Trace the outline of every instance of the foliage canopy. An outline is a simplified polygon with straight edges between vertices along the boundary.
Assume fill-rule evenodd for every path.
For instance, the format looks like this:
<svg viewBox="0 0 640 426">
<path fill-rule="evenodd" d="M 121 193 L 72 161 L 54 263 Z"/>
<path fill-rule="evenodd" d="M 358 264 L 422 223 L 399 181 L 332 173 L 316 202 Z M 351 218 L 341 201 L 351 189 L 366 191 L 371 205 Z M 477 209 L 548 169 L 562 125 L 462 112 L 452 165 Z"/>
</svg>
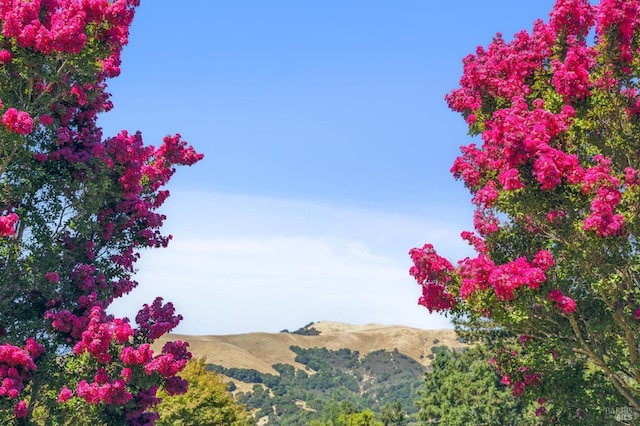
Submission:
<svg viewBox="0 0 640 426">
<path fill-rule="evenodd" d="M 160 415 L 160 419 L 156 424 L 168 426 L 178 425 L 187 426 L 222 425 L 235 426 L 249 426 L 253 424 L 251 415 L 245 408 L 237 403 L 227 390 L 227 385 L 213 372 L 206 368 L 205 359 L 191 359 L 181 373 L 181 377 L 188 381 L 189 387 L 185 394 L 170 396 L 162 392 L 160 395 L 163 399 L 158 408 Z"/>
<path fill-rule="evenodd" d="M 129 28 L 139 0 L 1 0 L 0 9 L 0 282 L 0 424 L 154 424 L 158 388 L 172 394 L 186 391 L 186 382 L 177 375 L 191 356 L 183 342 L 171 342 L 155 355 L 149 344 L 177 325 L 181 318 L 170 303 L 164 304 L 160 298 L 141 308 L 134 325 L 105 311 L 113 300 L 128 293 L 138 284 L 131 278 L 141 249 L 166 246 L 171 237 L 161 233 L 164 216 L 156 211 L 170 194 L 163 188 L 179 165 L 191 165 L 202 158 L 177 135 L 167 136 L 159 147 L 145 146 L 139 133 L 131 134 L 124 131 L 113 137 L 104 137 L 97 123 L 97 116 L 112 109 L 105 81 L 120 74 L 120 52 L 128 41 Z"/>
<path fill-rule="evenodd" d="M 484 334 L 501 329 L 509 342 L 520 339 L 516 348 L 505 343 L 494 356 L 493 363 L 515 395 L 547 400 L 539 414 L 553 420 L 559 413 L 552 409 L 571 410 L 572 422 L 594 415 L 602 415 L 629 406 L 636 416 L 640 411 L 640 269 L 640 147 L 637 136 L 640 132 L 640 2 L 636 0 L 603 0 L 596 6 L 585 0 L 557 0 L 548 22 L 536 21 L 531 32 L 521 31 L 508 43 L 499 33 L 490 45 L 465 58 L 460 87 L 446 96 L 450 107 L 464 116 L 472 136 L 480 136 L 476 143 L 464 146 L 451 171 L 470 190 L 475 208 L 474 231 L 461 234 L 477 251 L 477 256 L 460 260 L 456 266 L 437 254 L 430 244 L 411 250 L 414 265 L 410 271 L 424 290 L 419 302 L 432 311 L 446 311 L 464 328 Z M 615 391 L 592 406 L 583 405 L 575 395 L 554 393 L 548 384 L 570 371 L 580 381 L 591 375 L 605 378 Z"/>
</svg>

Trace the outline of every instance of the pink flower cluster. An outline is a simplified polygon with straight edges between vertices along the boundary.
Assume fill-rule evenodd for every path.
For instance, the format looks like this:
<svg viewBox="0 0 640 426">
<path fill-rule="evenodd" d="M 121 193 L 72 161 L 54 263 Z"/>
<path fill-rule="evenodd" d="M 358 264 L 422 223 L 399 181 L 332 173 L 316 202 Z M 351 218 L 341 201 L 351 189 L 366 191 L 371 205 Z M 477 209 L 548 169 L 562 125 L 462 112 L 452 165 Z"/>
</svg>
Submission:
<svg viewBox="0 0 640 426">
<path fill-rule="evenodd" d="M 95 382 L 87 383 L 84 379 L 79 383 L 76 389 L 76 394 L 87 402 L 96 405 L 101 403 L 110 404 L 123 405 L 130 401 L 133 397 L 131 393 L 127 391 L 125 380 L 119 379 L 111 381 L 104 375 L 106 377 L 97 376 Z"/>
<path fill-rule="evenodd" d="M 559 34 L 564 33 L 583 40 L 587 35 L 594 23 L 595 9 L 588 1 L 580 0 L 558 0 L 550 14 L 549 25 L 555 33 Z"/>
<path fill-rule="evenodd" d="M 544 102 L 536 100 L 534 109 L 530 111 L 526 102 L 521 99 L 515 99 L 512 107 L 496 111 L 493 117 L 485 123 L 486 129 L 483 134 L 484 143 L 481 150 L 474 144 L 462 148 L 463 155 L 456 159 L 451 170 L 455 177 L 463 179 L 465 183 L 475 194 L 473 201 L 480 210 L 491 207 L 498 198 L 501 190 L 512 191 L 524 188 L 527 176 L 522 174 L 520 169 L 532 164 L 531 172 L 543 190 L 551 190 L 565 181 L 569 183 L 579 183 L 584 171 L 580 166 L 577 156 L 565 153 L 551 146 L 553 139 L 567 130 L 574 113 L 573 109 L 567 106 L 558 114 L 554 114 L 544 109 Z M 497 176 L 497 179 L 484 180 L 486 176 Z"/>
<path fill-rule="evenodd" d="M 531 35 L 524 31 L 517 33 L 509 44 L 498 34 L 488 48 L 477 47 L 475 55 L 470 55 L 463 60 L 464 69 L 463 76 L 460 81 L 461 88 L 454 90 L 446 99 L 453 111 L 462 112 L 466 117 L 473 116 L 472 125 L 486 95 L 498 99 L 513 101 L 516 97 L 527 96 L 533 91 L 530 85 L 535 72 L 544 72 L 549 65 L 548 59 L 552 56 L 554 43 L 558 35 L 562 34 L 567 37 L 572 48 L 566 54 L 564 61 L 557 60 L 552 66 L 553 78 L 560 92 L 572 98 L 579 98 L 587 92 L 589 84 L 584 72 L 593 66 L 593 51 L 585 47 L 585 38 L 594 22 L 594 8 L 585 0 L 559 0 L 552 11 L 549 24 L 545 24 L 541 21 L 536 21 Z M 607 7 L 600 6 L 600 13 L 610 14 Z M 619 0 L 609 3 L 626 3 Z"/>
<path fill-rule="evenodd" d="M 154 355 L 152 350 L 150 344 L 146 343 L 142 344 L 136 348 L 130 346 L 124 347 L 119 357 L 126 366 L 144 365 L 152 360 Z"/>
<path fill-rule="evenodd" d="M 591 87 L 590 76 L 590 71 L 596 63 L 597 52 L 595 48 L 586 46 L 585 40 L 577 40 L 575 36 L 569 36 L 567 41 L 569 46 L 563 62 L 557 59 L 552 61 L 552 66 L 554 73 L 552 80 L 558 93 L 563 96 L 566 101 L 579 100 L 583 99 L 590 94 Z"/>
<path fill-rule="evenodd" d="M 126 132 L 121 132 L 119 135 L 106 141 L 106 157 L 104 161 L 113 169 L 119 169 L 119 181 L 123 189 L 123 200 L 112 209 L 105 210 L 98 215 L 104 229 L 104 235 L 109 236 L 116 232 L 129 232 L 136 229 L 138 245 L 145 246 L 163 247 L 167 245 L 170 238 L 161 235 L 159 230 L 166 216 L 153 212 L 162 205 L 169 194 L 168 190 L 160 192 L 159 188 L 166 184 L 174 173 L 176 165 L 191 165 L 203 158 L 202 154 L 197 153 L 181 139 L 179 135 L 165 137 L 162 145 L 157 150 L 150 146 L 144 146 L 140 133 L 131 136 Z M 129 256 L 121 258 L 127 266 L 133 259 Z M 117 220 L 127 215 L 128 221 Z"/>
<path fill-rule="evenodd" d="M 89 322 L 81 335 L 81 340 L 74 346 L 73 351 L 76 354 L 81 354 L 87 352 L 100 363 L 109 363 L 113 359 L 110 351 L 112 342 L 119 345 L 126 343 L 133 335 L 133 331 L 130 325 L 124 320 L 116 318 L 109 321 L 103 309 L 98 306 L 94 306 L 90 311 Z"/>
<path fill-rule="evenodd" d="M 187 381 L 176 375 L 186 366 L 189 359 L 193 356 L 187 349 L 189 344 L 181 341 L 167 342 L 162 349 L 161 354 L 157 356 L 150 362 L 144 366 L 144 373 L 149 374 L 158 373 L 164 380 L 163 384 L 166 391 L 169 395 L 185 394 L 188 385 Z"/>
<path fill-rule="evenodd" d="M 525 286 L 531 289 L 538 289 L 546 279 L 545 273 L 555 264 L 551 253 L 545 250 L 540 250 L 530 264 L 524 257 L 520 257 L 513 261 L 505 264 L 496 266 L 492 260 L 484 253 L 475 258 L 466 258 L 459 262 L 459 273 L 462 279 L 462 284 L 459 295 L 464 299 L 476 292 L 492 288 L 499 300 L 513 300 L 515 291 L 519 288 Z"/>
<path fill-rule="evenodd" d="M 489 277 L 495 269 L 495 264 L 486 254 L 481 254 L 475 258 L 465 258 L 459 262 L 459 272 L 461 277 L 462 283 L 460 291 L 460 297 L 466 299 L 475 292 L 484 290 L 490 287 Z"/>
<path fill-rule="evenodd" d="M 35 339 L 29 338 L 24 349 L 8 344 L 4 344 L 0 345 L 0 396 L 14 399 L 18 398 L 23 389 L 24 385 L 30 378 L 32 374 L 36 369 L 36 365 L 34 361 L 44 352 L 44 348 Z"/>
<path fill-rule="evenodd" d="M 418 300 L 418 304 L 427 308 L 430 313 L 434 311 L 438 312 L 450 310 L 455 307 L 456 303 L 455 297 L 452 294 L 448 293 L 444 286 L 431 283 L 427 283 L 422 285 L 422 295 Z"/>
<path fill-rule="evenodd" d="M 157 297 L 151 305 L 145 304 L 136 316 L 136 322 L 139 326 L 141 333 L 146 336 L 148 340 L 152 342 L 164 334 L 174 329 L 183 318 L 181 315 L 175 315 L 175 308 L 171 302 L 162 305 L 163 298 Z"/>
<path fill-rule="evenodd" d="M 94 27 L 93 31 L 97 30 L 107 43 L 121 46 L 127 43 L 128 28 L 133 18 L 133 7 L 139 4 L 139 0 L 117 0 L 113 1 L 99 0 L 17 0 L 0 2 L 0 19 L 3 23 L 2 28 L 2 36 L 9 38 L 15 38 L 21 47 L 28 48 L 47 54 L 54 52 L 79 53 L 87 42 L 88 27 Z"/>
<path fill-rule="evenodd" d="M 521 361 L 519 352 L 514 350 L 509 351 L 501 348 L 495 356 L 489 362 L 495 367 L 497 371 L 502 377 L 501 383 L 512 388 L 512 395 L 518 397 L 524 394 L 527 387 L 532 387 L 539 386 L 543 375 L 539 372 L 535 372 L 532 368 L 525 365 L 520 365 Z"/>
<path fill-rule="evenodd" d="M 461 284 L 459 295 L 462 299 L 466 299 L 476 292 L 492 288 L 499 300 L 513 300 L 515 291 L 519 288 L 524 286 L 531 289 L 538 289 L 546 280 L 545 272 L 555 265 L 552 254 L 546 250 L 540 250 L 531 262 L 523 257 L 501 265 L 497 265 L 485 254 L 481 253 L 475 258 L 465 258 L 459 262 L 457 270 L 453 268 L 449 261 L 437 254 L 432 245 L 427 244 L 422 249 L 414 248 L 410 252 L 414 265 L 410 268 L 410 273 L 423 288 L 419 303 L 432 311 L 441 311 L 453 308 L 456 303 L 455 296 L 446 288 L 454 272 L 461 277 Z"/>
<path fill-rule="evenodd" d="M 91 381 L 84 379 L 79 381 L 74 392 L 65 386 L 59 392 L 58 403 L 63 404 L 69 401 L 75 395 L 90 404 L 107 404 L 127 406 L 128 417 L 131 425 L 143 419 L 153 420 L 157 418 L 156 414 L 145 412 L 160 401 L 156 396 L 157 386 L 139 389 L 139 383 L 146 383 L 142 376 L 155 376 L 161 381 L 164 388 L 170 395 L 180 394 L 186 392 L 188 382 L 176 375 L 185 367 L 192 354 L 188 350 L 188 343 L 179 341 L 166 343 L 160 354 L 154 355 L 149 343 L 132 345 L 133 339 L 152 330 L 157 334 L 162 329 L 167 331 L 177 324 L 178 318 L 172 315 L 173 307 L 168 304 L 163 306 L 157 300 L 151 309 L 146 304 L 141 317 L 159 321 L 160 327 L 154 329 L 155 324 L 144 330 L 133 330 L 125 320 L 109 318 L 99 306 L 94 306 L 90 311 L 89 322 L 82 333 L 81 339 L 73 348 L 75 354 L 88 353 L 97 363 L 98 367 Z M 119 371 L 114 366 L 121 362 L 120 374 L 113 376 L 108 372 Z M 122 347 L 117 357 L 118 347 Z M 154 311 L 148 316 L 149 309 Z"/>
<path fill-rule="evenodd" d="M 428 308 L 430 312 L 434 311 L 442 311 L 450 309 L 455 306 L 455 298 L 446 289 L 446 284 L 450 281 L 454 268 L 448 260 L 438 255 L 431 244 L 427 244 L 420 248 L 411 249 L 409 253 L 414 263 L 410 270 L 410 273 L 422 287 L 422 295 L 419 299 L 418 303 Z"/>
<path fill-rule="evenodd" d="M 60 279 L 59 273 L 51 271 L 46 273 L 45 272 L 45 277 L 49 283 L 59 283 Z"/>
<path fill-rule="evenodd" d="M 421 284 L 429 282 L 440 284 L 445 284 L 450 281 L 452 273 L 454 269 L 451 263 L 446 259 L 438 255 L 432 244 L 426 244 L 421 248 L 417 248 L 411 249 L 409 253 L 414 263 L 410 270 L 410 274 Z"/>
<path fill-rule="evenodd" d="M 485 94 L 510 100 L 515 97 L 531 93 L 527 81 L 534 72 L 542 68 L 544 59 L 548 56 L 555 37 L 552 31 L 540 21 L 535 24 L 534 30 L 531 36 L 525 31 L 519 32 L 511 43 L 506 43 L 500 33 L 496 36 L 486 51 L 483 47 L 478 47 L 475 55 L 470 55 L 463 60 L 464 72 L 460 82 L 461 88 L 453 91 L 446 99 L 452 109 L 467 114 L 472 114 L 481 106 L 482 98 Z"/>
<path fill-rule="evenodd" d="M 496 232 L 500 229 L 500 221 L 495 215 L 493 210 L 485 208 L 478 208 L 474 213 L 473 222 L 474 220 L 474 227 L 478 234 L 483 237 L 486 237 Z"/>
<path fill-rule="evenodd" d="M 28 408 L 27 404 L 25 400 L 22 400 L 17 403 L 14 410 L 14 414 L 16 418 L 26 418 L 28 415 Z"/>
<path fill-rule="evenodd" d="M 73 397 L 73 393 L 70 389 L 65 386 L 64 386 L 59 393 L 59 395 L 57 401 L 60 405 L 61 404 L 66 402 Z"/>
<path fill-rule="evenodd" d="M 619 57 L 613 59 L 618 59 L 624 64 L 623 69 L 626 70 L 630 69 L 626 65 L 631 63 L 633 59 L 633 53 L 631 50 L 631 43 L 634 36 L 634 32 L 640 22 L 640 2 L 637 0 L 601 0 L 597 12 L 597 17 L 596 34 L 601 37 L 606 35 L 616 38 L 612 41 L 618 48 Z"/>
<path fill-rule="evenodd" d="M 516 190 L 524 187 L 523 176 L 519 169 L 527 164 L 533 163 L 533 174 L 543 190 L 551 190 L 561 183 L 563 178 L 570 183 L 578 182 L 583 172 L 580 167 L 576 156 L 567 154 L 551 146 L 554 139 L 567 130 L 574 115 L 574 110 L 568 106 L 564 107 L 560 113 L 554 114 L 544 109 L 544 103 L 540 100 L 534 101 L 534 109 L 530 110 L 523 98 L 514 98 L 513 105 L 495 112 L 491 120 L 486 122 L 486 129 L 483 134 L 484 146 L 480 149 L 473 145 L 462 149 L 463 155 L 456 160 L 451 170 L 456 178 L 463 178 L 470 189 L 477 190 L 482 177 L 497 173 L 497 182 L 490 180 L 485 183 L 485 190 L 497 191 L 500 187 L 505 190 Z M 497 194 L 493 194 L 491 201 L 497 198 Z"/>
<path fill-rule="evenodd" d="M 5 237 L 13 235 L 15 232 L 15 225 L 19 219 L 18 215 L 14 213 L 11 213 L 4 216 L 0 216 L 0 237 Z"/>
<path fill-rule="evenodd" d="M 45 318 L 51 321 L 51 327 L 61 333 L 67 335 L 67 334 L 76 339 L 81 338 L 83 327 L 83 321 L 71 312 L 67 310 L 59 310 L 51 309 L 45 314 Z M 52 304 L 55 304 L 59 302 L 53 301 Z"/>
<path fill-rule="evenodd" d="M 560 290 L 554 289 L 549 292 L 548 296 L 548 300 L 554 303 L 556 308 L 562 311 L 562 313 L 567 315 L 573 313 L 576 308 L 576 304 L 574 300 L 569 297 L 564 295 Z"/>
<path fill-rule="evenodd" d="M 614 212 L 621 200 L 622 195 L 619 189 L 619 180 L 611 175 L 611 160 L 601 155 L 596 155 L 594 159 L 597 165 L 590 168 L 586 171 L 583 179 L 582 192 L 586 194 L 596 193 L 591 202 L 591 214 L 584 221 L 584 230 L 596 230 L 598 236 L 609 236 L 619 234 L 623 228 L 624 222 L 623 216 Z"/>
<path fill-rule="evenodd" d="M 450 107 L 466 116 L 473 132 L 479 116 L 483 116 L 482 146 L 470 145 L 462 148 L 462 155 L 456 159 L 451 170 L 455 177 L 463 180 L 474 195 L 473 202 L 478 208 L 474 216 L 474 227 L 483 238 L 499 230 L 501 225 L 492 209 L 503 191 L 531 190 L 537 182 L 539 190 L 550 191 L 565 183 L 579 187 L 590 205 L 590 213 L 584 219 L 583 228 L 602 237 L 617 235 L 623 232 L 624 218 L 615 211 L 621 200 L 620 184 L 610 166 L 610 161 L 602 156 L 580 159 L 577 154 L 565 151 L 565 135 L 576 115 L 572 103 L 589 95 L 592 87 L 591 72 L 596 64 L 597 49 L 587 46 L 587 35 L 597 16 L 610 29 L 622 25 L 621 34 L 631 33 L 640 18 L 636 17 L 640 2 L 630 2 L 622 6 L 616 1 L 603 2 L 597 9 L 584 0 L 561 0 L 556 3 L 549 24 L 536 22 L 531 36 L 520 32 L 508 45 L 499 35 L 487 49 L 478 48 L 477 53 L 464 59 L 464 74 L 460 82 L 461 87 L 446 97 Z M 529 86 L 535 79 L 537 73 L 551 74 L 551 82 L 558 93 L 564 97 L 565 105 L 557 112 L 548 111 L 542 99 L 530 96 L 533 92 Z M 492 98 L 506 106 L 495 109 L 488 119 L 480 110 L 487 98 Z M 565 49 L 559 53 L 550 48 L 557 37 L 564 38 Z M 627 171 L 626 183 L 635 182 L 635 177 Z M 583 168 L 581 161 L 588 163 L 595 161 L 597 166 Z M 555 214 L 548 223 L 558 224 Z M 618 13 L 612 10 L 619 6 Z"/>
<path fill-rule="evenodd" d="M 23 111 L 19 111 L 15 108 L 8 108 L 4 114 L 2 118 L 2 124 L 11 132 L 16 133 L 22 135 L 27 135 L 31 133 L 33 128 L 33 121 L 29 114 Z"/>
<path fill-rule="evenodd" d="M 9 50 L 3 49 L 1 50 L 0 51 L 0 64 L 7 64 L 11 62 L 13 56 Z"/>
</svg>

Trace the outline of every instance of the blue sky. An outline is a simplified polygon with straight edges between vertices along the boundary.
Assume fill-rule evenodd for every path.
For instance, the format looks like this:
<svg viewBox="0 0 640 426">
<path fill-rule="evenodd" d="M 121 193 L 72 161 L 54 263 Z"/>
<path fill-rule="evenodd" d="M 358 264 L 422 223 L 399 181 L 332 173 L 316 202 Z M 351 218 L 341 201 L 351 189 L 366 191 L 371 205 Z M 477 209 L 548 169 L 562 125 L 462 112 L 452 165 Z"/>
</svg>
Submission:
<svg viewBox="0 0 640 426">
<path fill-rule="evenodd" d="M 534 18 L 546 19 L 554 1 L 516 2 L 504 0 L 453 2 L 352 0 L 298 1 L 227 0 L 180 2 L 165 0 L 142 0 L 123 56 L 122 75 L 108 84 L 116 108 L 99 119 L 107 135 L 140 129 L 146 142 L 157 146 L 165 134 L 179 133 L 206 157 L 192 168 L 179 169 L 169 188 L 172 194 L 162 210 L 167 214 L 166 230 L 175 236 L 168 249 L 143 252 L 137 276 L 141 287 L 114 304 L 112 312 L 132 317 L 140 306 L 159 295 L 173 302 L 185 318 L 176 332 L 192 334 L 223 334 L 294 329 L 314 320 L 396 324 L 425 328 L 449 327 L 447 320 L 416 305 L 420 290 L 408 274 L 408 249 L 429 242 L 454 261 L 471 253 L 458 234 L 472 227 L 468 191 L 448 173 L 460 145 L 470 143 L 463 120 L 445 106 L 444 95 L 456 86 L 462 71 L 462 58 L 501 32 L 508 38 L 521 29 L 530 29 Z"/>
</svg>

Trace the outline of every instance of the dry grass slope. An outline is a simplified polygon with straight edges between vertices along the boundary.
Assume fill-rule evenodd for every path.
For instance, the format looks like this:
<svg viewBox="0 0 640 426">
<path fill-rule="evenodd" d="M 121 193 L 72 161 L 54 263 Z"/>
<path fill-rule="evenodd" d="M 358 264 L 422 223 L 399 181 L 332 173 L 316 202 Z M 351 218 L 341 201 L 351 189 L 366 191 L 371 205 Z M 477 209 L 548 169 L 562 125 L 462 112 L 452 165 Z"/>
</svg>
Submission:
<svg viewBox="0 0 640 426">
<path fill-rule="evenodd" d="M 314 336 L 306 336 L 288 333 L 252 333 L 233 335 L 211 336 L 193 336 L 173 334 L 164 336 L 155 343 L 154 349 L 158 350 L 167 340 L 181 340 L 189 342 L 191 351 L 195 357 L 206 357 L 207 361 L 228 368 L 254 369 L 264 373 L 278 374 L 271 366 L 277 363 L 291 364 L 300 369 L 305 367 L 294 362 L 295 354 L 288 348 L 293 345 L 304 348 L 323 347 L 332 350 L 346 348 L 359 352 L 361 356 L 380 349 L 391 351 L 395 349 L 426 366 L 431 360 L 432 347 L 445 345 L 451 348 L 459 348 L 465 346 L 457 340 L 455 332 L 449 329 L 433 330 L 425 330 L 406 327 L 371 324 L 358 326 L 332 322 L 319 322 L 312 325 L 321 334 Z"/>
</svg>

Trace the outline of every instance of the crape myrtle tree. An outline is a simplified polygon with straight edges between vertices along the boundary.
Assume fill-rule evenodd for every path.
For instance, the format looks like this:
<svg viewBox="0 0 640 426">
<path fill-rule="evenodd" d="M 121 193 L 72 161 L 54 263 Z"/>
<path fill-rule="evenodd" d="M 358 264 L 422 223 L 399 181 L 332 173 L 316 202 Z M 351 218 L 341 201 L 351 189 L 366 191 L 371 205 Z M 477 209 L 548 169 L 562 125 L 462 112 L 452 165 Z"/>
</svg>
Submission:
<svg viewBox="0 0 640 426">
<path fill-rule="evenodd" d="M 163 188 L 179 165 L 190 165 L 202 158 L 177 135 L 166 137 L 158 148 L 144 145 L 140 135 L 124 132 L 105 138 L 96 123 L 97 115 L 112 109 L 105 81 L 119 74 L 120 53 L 126 42 L 138 0 L 0 0 L 0 424 L 154 424 L 158 389 L 172 395 L 185 392 L 187 383 L 177 375 L 191 356 L 184 342 L 169 342 L 156 354 L 149 344 L 181 321 L 171 305 L 159 298 L 142 307 L 134 322 L 107 314 L 106 310 L 113 300 L 130 292 L 137 284 L 132 278 L 135 262 L 143 248 L 166 246 L 170 238 L 160 232 L 164 216 L 156 212 L 170 193 Z"/>
<path fill-rule="evenodd" d="M 640 0 L 603 0 L 597 5 L 585 0 L 557 0 L 547 22 L 536 21 L 531 32 L 521 31 L 509 43 L 498 34 L 487 48 L 480 47 L 465 59 L 460 86 L 446 97 L 449 107 L 463 116 L 475 141 L 462 148 L 450 171 L 469 188 L 475 208 L 474 231 L 461 233 L 478 254 L 458 261 L 456 266 L 436 253 L 431 244 L 410 251 L 414 263 L 410 272 L 422 287 L 420 303 L 432 311 L 447 312 L 469 330 L 499 331 L 517 338 L 517 345 L 498 349 L 492 361 L 513 394 L 541 398 L 539 414 L 554 419 L 553 404 L 572 410 L 573 423 L 599 407 L 575 405 L 570 396 L 544 386 L 558 376 L 575 377 L 586 387 L 592 375 L 605 378 L 613 391 L 600 397 L 601 414 L 621 407 L 640 412 L 640 92 Z"/>
</svg>

